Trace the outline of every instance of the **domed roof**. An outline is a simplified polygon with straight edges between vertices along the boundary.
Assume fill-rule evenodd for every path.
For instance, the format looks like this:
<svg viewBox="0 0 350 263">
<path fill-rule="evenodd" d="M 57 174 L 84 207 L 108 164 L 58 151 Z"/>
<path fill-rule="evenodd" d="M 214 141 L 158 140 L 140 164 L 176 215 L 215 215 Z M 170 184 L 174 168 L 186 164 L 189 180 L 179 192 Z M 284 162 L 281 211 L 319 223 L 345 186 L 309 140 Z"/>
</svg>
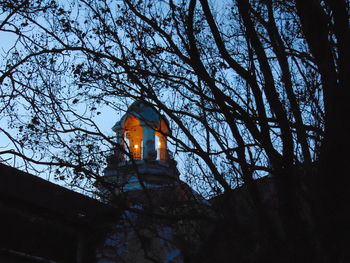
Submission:
<svg viewBox="0 0 350 263">
<path fill-rule="evenodd" d="M 116 131 L 122 129 L 126 120 L 129 116 L 133 116 L 138 118 L 142 126 L 143 125 L 154 125 L 158 127 L 160 124 L 162 119 L 164 121 L 167 127 L 169 126 L 166 117 L 162 115 L 150 104 L 146 102 L 142 101 L 135 101 L 135 102 L 131 104 L 131 105 L 123 116 L 112 128 L 113 131 Z"/>
<path fill-rule="evenodd" d="M 160 115 L 153 106 L 147 103 L 140 101 L 135 101 L 128 109 L 126 114 L 133 115 L 143 121 L 159 122 L 161 117 Z"/>
</svg>

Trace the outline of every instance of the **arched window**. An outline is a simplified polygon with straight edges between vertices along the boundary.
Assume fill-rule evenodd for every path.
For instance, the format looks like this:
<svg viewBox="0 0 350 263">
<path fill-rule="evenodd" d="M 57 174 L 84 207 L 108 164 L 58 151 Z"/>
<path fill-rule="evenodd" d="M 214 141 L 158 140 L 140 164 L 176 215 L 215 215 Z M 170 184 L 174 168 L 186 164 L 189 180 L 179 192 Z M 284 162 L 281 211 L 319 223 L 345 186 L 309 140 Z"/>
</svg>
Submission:
<svg viewBox="0 0 350 263">
<path fill-rule="evenodd" d="M 155 133 L 155 148 L 157 152 L 157 160 L 163 161 L 167 161 L 168 158 L 167 153 L 167 143 L 166 136 L 169 132 L 168 127 L 166 123 L 163 119 L 161 119 L 157 130 Z"/>
<path fill-rule="evenodd" d="M 142 146 L 143 134 L 142 127 L 140 123 L 139 119 L 132 115 L 128 117 L 127 118 L 124 123 L 124 143 L 126 144 L 124 148 L 128 151 L 129 151 L 131 155 L 134 160 L 141 160 L 142 158 Z"/>
<path fill-rule="evenodd" d="M 155 132 L 155 139 L 156 137 L 155 144 L 155 148 L 157 152 L 157 160 L 166 161 L 167 159 L 166 152 L 167 154 L 166 145 L 166 140 L 164 135 L 159 132 Z"/>
</svg>

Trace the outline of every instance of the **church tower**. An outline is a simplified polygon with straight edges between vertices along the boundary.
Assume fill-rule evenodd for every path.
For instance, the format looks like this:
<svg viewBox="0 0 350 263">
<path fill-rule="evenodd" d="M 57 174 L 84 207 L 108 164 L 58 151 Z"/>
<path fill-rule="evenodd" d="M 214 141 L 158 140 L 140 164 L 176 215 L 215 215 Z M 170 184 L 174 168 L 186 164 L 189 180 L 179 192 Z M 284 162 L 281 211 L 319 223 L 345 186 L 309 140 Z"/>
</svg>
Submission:
<svg viewBox="0 0 350 263">
<path fill-rule="evenodd" d="M 116 146 L 113 154 L 108 157 L 108 163 L 103 176 L 95 183 L 106 202 L 121 205 L 122 209 L 126 208 L 123 218 L 108 235 L 106 244 L 100 250 L 101 259 L 99 262 L 115 262 L 152 262 L 145 259 L 145 244 L 147 244 L 147 253 L 160 262 L 169 262 L 184 263 L 182 251 L 191 240 L 197 240 L 197 231 L 193 224 L 186 224 L 182 222 L 177 225 L 174 221 L 167 220 L 168 216 L 192 214 L 198 202 L 196 193 L 185 183 L 179 180 L 179 173 L 176 167 L 176 163 L 169 153 L 167 146 L 168 138 L 171 134 L 167 119 L 148 103 L 136 100 L 128 109 L 122 117 L 112 128 L 116 136 Z M 153 213 L 167 215 L 163 218 L 148 216 Z M 131 208 L 141 211 L 140 214 L 127 209 Z M 182 235 L 186 237 L 186 241 L 183 241 Z M 192 251 L 193 245 L 189 245 Z"/>
<path fill-rule="evenodd" d="M 111 195 L 118 196 L 127 194 L 129 199 L 135 202 L 139 202 L 142 200 L 143 192 L 158 193 L 163 190 L 175 187 L 178 183 L 179 172 L 176 167 L 176 163 L 171 157 L 167 148 L 167 138 L 170 134 L 168 122 L 154 107 L 144 102 L 135 101 L 128 109 L 122 118 L 112 128 L 116 135 L 117 141 L 117 145 L 114 153 L 108 157 L 108 165 L 105 170 L 104 175 L 97 184 L 102 194 L 111 198 Z"/>
</svg>

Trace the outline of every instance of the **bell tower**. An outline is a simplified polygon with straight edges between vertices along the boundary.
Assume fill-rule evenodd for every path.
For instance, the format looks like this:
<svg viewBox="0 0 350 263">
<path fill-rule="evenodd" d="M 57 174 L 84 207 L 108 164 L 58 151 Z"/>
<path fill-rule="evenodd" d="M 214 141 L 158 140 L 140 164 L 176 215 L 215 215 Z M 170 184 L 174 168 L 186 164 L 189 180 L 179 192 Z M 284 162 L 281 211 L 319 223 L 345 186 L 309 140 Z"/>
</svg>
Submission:
<svg viewBox="0 0 350 263">
<path fill-rule="evenodd" d="M 167 162 L 168 158 L 167 142 L 166 138 L 169 134 L 168 124 L 164 116 L 162 116 L 152 107 L 142 102 L 137 101 L 131 105 L 125 115 L 113 126 L 112 130 L 116 132 L 117 138 L 117 143 L 122 146 L 124 151 L 122 155 L 124 161 L 132 160 L 136 161 L 149 160 L 156 160 L 164 162 Z"/>
<path fill-rule="evenodd" d="M 167 138 L 170 134 L 168 122 L 153 106 L 141 101 L 135 101 L 128 109 L 122 118 L 113 126 L 112 130 L 116 133 L 117 145 L 113 154 L 108 157 L 108 165 L 105 170 L 104 175 L 96 184 L 103 195 L 116 195 L 129 194 L 129 196 L 139 196 L 138 192 L 148 190 L 153 192 L 157 189 L 164 189 L 176 185 L 178 181 L 179 173 L 176 167 L 176 163 L 171 157 L 167 148 Z"/>
</svg>

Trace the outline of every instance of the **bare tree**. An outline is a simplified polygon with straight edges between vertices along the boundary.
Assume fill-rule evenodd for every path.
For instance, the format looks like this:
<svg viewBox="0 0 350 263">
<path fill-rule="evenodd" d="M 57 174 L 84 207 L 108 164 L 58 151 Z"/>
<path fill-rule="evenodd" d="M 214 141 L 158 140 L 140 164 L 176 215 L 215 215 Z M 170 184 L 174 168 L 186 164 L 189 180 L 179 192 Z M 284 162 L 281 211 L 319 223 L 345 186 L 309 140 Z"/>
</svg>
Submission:
<svg viewBox="0 0 350 263">
<path fill-rule="evenodd" d="M 102 155 L 115 147 L 113 138 L 102 133 L 93 121 L 103 104 L 118 110 L 125 110 L 125 105 L 134 100 L 146 101 L 164 113 L 171 122 L 172 135 L 169 139 L 177 157 L 183 160 L 184 175 L 196 190 L 209 197 L 230 196 L 234 188 L 244 185 L 254 206 L 261 229 L 267 240 L 282 240 L 287 246 L 286 253 L 296 249 L 296 260 L 301 260 L 306 253 L 311 260 L 338 261 L 347 260 L 346 250 L 350 235 L 343 228 L 348 219 L 347 206 L 349 200 L 345 153 L 349 146 L 346 96 L 344 91 L 349 85 L 349 46 L 348 1 L 278 1 L 242 0 L 217 2 L 204 0 L 178 1 L 132 1 L 82 0 L 59 3 L 52 1 L 35 13 L 1 4 L 6 17 L 0 28 L 18 36 L 18 41 L 1 74 L 1 109 L 11 120 L 10 124 L 20 132 L 18 138 L 1 127 L 2 132 L 12 140 L 14 148 L 11 152 L 29 162 L 48 164 L 59 172 L 62 180 L 71 170 L 73 183 L 101 175 L 104 163 Z M 255 179 L 270 175 L 277 191 L 278 211 L 283 231 L 276 230 Z M 29 118 L 20 117 L 26 109 Z"/>
</svg>

